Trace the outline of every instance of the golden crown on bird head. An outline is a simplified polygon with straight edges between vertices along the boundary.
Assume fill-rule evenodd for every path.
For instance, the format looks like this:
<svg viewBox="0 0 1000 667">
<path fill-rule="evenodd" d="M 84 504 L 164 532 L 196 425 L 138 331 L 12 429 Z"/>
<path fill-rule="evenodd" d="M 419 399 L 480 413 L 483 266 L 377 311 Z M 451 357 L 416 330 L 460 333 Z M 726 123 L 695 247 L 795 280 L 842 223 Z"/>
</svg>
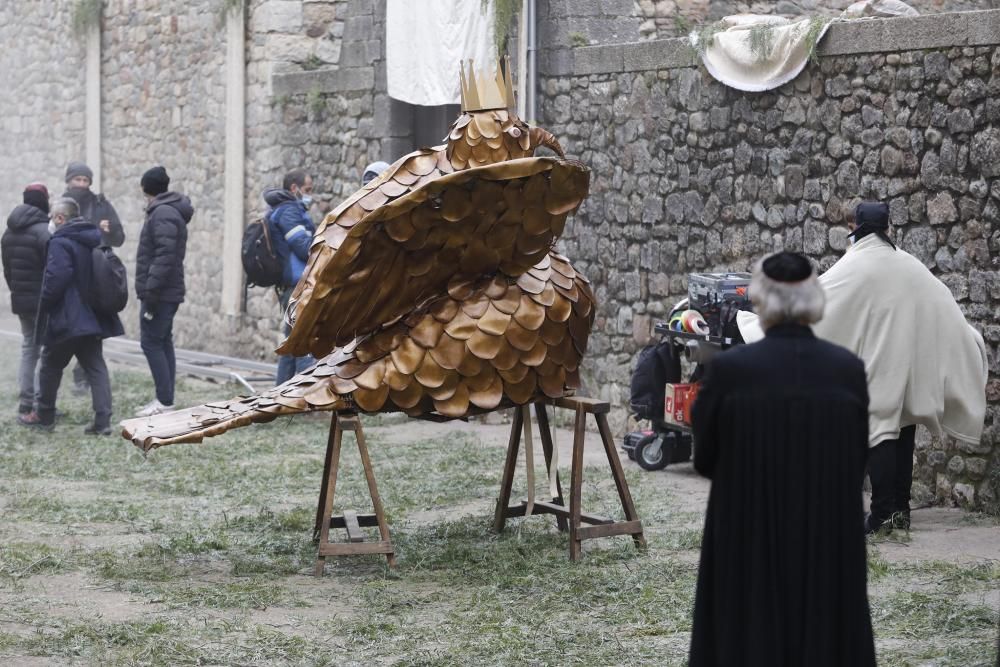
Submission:
<svg viewBox="0 0 1000 667">
<path fill-rule="evenodd" d="M 564 157 L 562 149 L 555 137 L 543 129 L 529 126 L 516 116 L 515 99 L 511 74 L 510 58 L 506 55 L 502 62 L 498 61 L 493 72 L 476 69 L 472 60 L 460 63 L 461 101 L 462 113 L 452 126 L 448 135 L 447 155 L 455 169 L 483 166 L 509 160 L 532 156 L 537 146 L 545 146 Z"/>
</svg>

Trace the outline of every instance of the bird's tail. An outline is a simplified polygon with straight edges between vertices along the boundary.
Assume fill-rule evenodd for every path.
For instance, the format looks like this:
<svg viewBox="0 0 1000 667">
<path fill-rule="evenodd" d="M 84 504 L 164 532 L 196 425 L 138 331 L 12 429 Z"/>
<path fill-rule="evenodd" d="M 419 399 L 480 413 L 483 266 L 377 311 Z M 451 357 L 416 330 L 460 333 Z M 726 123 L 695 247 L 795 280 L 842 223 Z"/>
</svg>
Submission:
<svg viewBox="0 0 1000 667">
<path fill-rule="evenodd" d="M 290 390 L 286 383 L 261 394 L 208 403 L 198 406 L 148 417 L 129 419 L 121 423 L 123 436 L 145 451 L 169 444 L 201 442 L 204 438 L 219 435 L 229 430 L 257 423 L 269 422 L 282 416 L 306 413 L 321 409 L 325 410 L 338 409 L 339 397 L 329 395 L 324 384 L 307 384 Z M 312 396 L 310 391 L 323 394 L 322 398 Z"/>
</svg>

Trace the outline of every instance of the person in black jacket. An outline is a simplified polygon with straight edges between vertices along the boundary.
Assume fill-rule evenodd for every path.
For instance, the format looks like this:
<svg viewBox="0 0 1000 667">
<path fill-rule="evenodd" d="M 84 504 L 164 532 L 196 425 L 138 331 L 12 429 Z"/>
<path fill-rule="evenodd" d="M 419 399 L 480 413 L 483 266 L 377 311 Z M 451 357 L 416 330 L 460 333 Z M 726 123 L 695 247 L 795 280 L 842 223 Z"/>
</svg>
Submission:
<svg viewBox="0 0 1000 667">
<path fill-rule="evenodd" d="M 97 225 L 101 232 L 101 244 L 111 247 L 121 247 L 126 239 L 123 227 L 116 210 L 109 200 L 101 193 L 94 193 L 91 188 L 94 173 L 84 162 L 69 162 L 66 170 L 65 179 L 67 188 L 63 196 L 74 199 L 79 206 L 81 217 Z"/>
<path fill-rule="evenodd" d="M 185 298 L 184 265 L 187 237 L 187 226 L 193 215 L 194 210 L 188 197 L 168 190 L 170 180 L 164 167 L 158 166 L 150 169 L 142 175 L 141 186 L 148 201 L 146 220 L 140 233 L 135 282 L 137 296 L 140 301 L 140 343 L 154 379 L 156 397 L 136 413 L 140 417 L 149 416 L 173 409 L 176 368 L 172 332 L 173 321 L 179 306 Z"/>
<path fill-rule="evenodd" d="M 111 435 L 112 400 L 109 374 L 103 356 L 103 339 L 124 334 L 124 330 L 118 316 L 96 312 L 89 304 L 93 249 L 100 245 L 100 232 L 97 226 L 79 217 L 77 203 L 69 198 L 62 198 L 53 203 L 51 219 L 56 229 L 49 242 L 40 296 L 40 329 L 44 330 L 39 379 L 38 412 L 19 416 L 22 425 L 50 430 L 54 427 L 56 398 L 63 371 L 74 356 L 84 369 L 91 389 L 94 421 L 83 433 L 95 435 Z"/>
<path fill-rule="evenodd" d="M 699 565 L 689 666 L 739 665 L 769 667 L 873 667 L 876 663 L 867 588 L 866 544 L 863 529 L 862 485 L 868 451 L 868 394 L 864 363 L 848 350 L 816 338 L 809 327 L 824 315 L 825 296 L 808 259 L 795 253 L 781 253 L 765 259 L 755 270 L 749 291 L 766 333 L 764 340 L 721 353 L 709 363 L 692 411 L 696 470 L 712 480 Z"/>
<path fill-rule="evenodd" d="M 122 224 L 114 207 L 102 193 L 95 194 L 91 189 L 93 181 L 93 172 L 84 162 L 74 161 L 68 164 L 65 175 L 66 190 L 62 196 L 74 199 L 80 207 L 80 216 L 98 226 L 101 232 L 101 244 L 111 247 L 119 247 L 124 244 L 125 236 Z M 85 373 L 78 363 L 73 370 L 74 385 L 77 393 L 85 393 L 87 389 Z"/>
<path fill-rule="evenodd" d="M 4 277 L 11 294 L 12 312 L 19 317 L 22 334 L 21 358 L 19 368 L 19 414 L 34 413 L 36 406 L 35 378 L 41 347 L 35 335 L 37 315 L 49 233 L 48 229 L 49 195 L 44 183 L 32 183 L 23 192 L 23 203 L 15 208 L 8 218 L 7 227 L 0 241 Z"/>
</svg>

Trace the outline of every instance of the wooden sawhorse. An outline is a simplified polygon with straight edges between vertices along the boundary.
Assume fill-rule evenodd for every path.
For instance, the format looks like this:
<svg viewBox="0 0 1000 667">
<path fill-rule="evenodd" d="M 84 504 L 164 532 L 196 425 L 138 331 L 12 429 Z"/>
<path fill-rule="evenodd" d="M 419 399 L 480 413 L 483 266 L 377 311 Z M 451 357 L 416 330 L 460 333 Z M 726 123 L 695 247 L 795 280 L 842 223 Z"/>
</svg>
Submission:
<svg viewBox="0 0 1000 667">
<path fill-rule="evenodd" d="M 554 514 L 560 531 L 569 530 L 570 543 L 569 554 L 570 560 L 577 560 L 581 557 L 583 540 L 617 535 L 631 535 L 637 548 L 644 548 L 646 544 L 641 521 L 637 515 L 618 454 L 613 442 L 607 418 L 610 407 L 607 402 L 581 397 L 565 397 L 548 401 L 552 406 L 575 411 L 574 435 L 572 457 L 569 508 L 565 504 L 557 470 L 555 476 L 557 495 L 549 502 L 535 501 L 531 514 Z M 626 521 L 618 521 L 583 513 L 581 507 L 583 456 L 587 414 L 594 415 L 625 515 Z M 508 517 L 526 516 L 527 502 L 510 506 L 511 489 L 519 451 L 523 426 L 526 422 L 530 425 L 530 406 L 526 405 L 515 409 L 494 523 L 495 532 L 502 532 Z M 545 402 L 536 402 L 535 407 L 547 470 L 551 473 L 553 442 Z"/>
<path fill-rule="evenodd" d="M 373 471 L 361 424 L 357 415 L 333 413 L 328 440 L 314 532 L 314 541 L 318 541 L 318 554 L 315 570 L 315 576 L 322 576 L 327 556 L 375 554 L 385 554 L 390 567 L 395 566 L 395 555 Z M 358 447 L 375 513 L 360 515 L 345 509 L 343 516 L 331 517 L 340 459 L 344 430 L 353 431 Z M 329 538 L 330 527 L 346 529 L 348 543 L 330 543 Z M 376 542 L 366 542 L 361 527 L 379 527 L 381 540 Z"/>
</svg>

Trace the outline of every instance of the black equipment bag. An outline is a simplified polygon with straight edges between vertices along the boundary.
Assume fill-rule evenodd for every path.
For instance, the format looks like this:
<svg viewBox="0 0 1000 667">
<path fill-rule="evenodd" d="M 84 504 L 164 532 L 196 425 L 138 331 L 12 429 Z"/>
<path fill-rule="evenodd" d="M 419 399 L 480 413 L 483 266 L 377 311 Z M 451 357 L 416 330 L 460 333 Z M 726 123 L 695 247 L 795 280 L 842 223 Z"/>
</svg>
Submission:
<svg viewBox="0 0 1000 667">
<path fill-rule="evenodd" d="M 244 231 L 241 252 L 242 262 L 250 285 L 265 287 L 279 286 L 283 278 L 284 268 L 281 259 L 277 256 L 271 236 L 269 221 L 266 217 L 262 217 L 249 224 Z"/>
<path fill-rule="evenodd" d="M 640 419 L 662 420 L 664 413 L 665 385 L 669 383 L 677 383 L 681 381 L 681 372 L 680 359 L 669 340 L 648 346 L 641 350 L 631 380 L 630 407 Z"/>
</svg>

